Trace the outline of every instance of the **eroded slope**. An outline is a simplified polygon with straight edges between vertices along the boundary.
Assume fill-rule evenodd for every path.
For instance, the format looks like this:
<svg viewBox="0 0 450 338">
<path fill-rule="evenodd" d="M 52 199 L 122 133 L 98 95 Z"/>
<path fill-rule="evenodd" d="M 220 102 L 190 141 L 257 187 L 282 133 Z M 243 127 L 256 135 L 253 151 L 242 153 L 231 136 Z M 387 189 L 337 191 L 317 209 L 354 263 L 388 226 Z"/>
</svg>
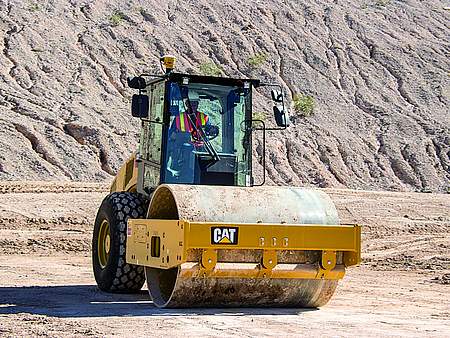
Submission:
<svg viewBox="0 0 450 338">
<path fill-rule="evenodd" d="M 449 100 L 449 12 L 444 9 L 445 1 L 317 1 L 306 3 L 279 0 L 251 2 L 226 0 L 221 2 L 137 1 L 115 4 L 93 1 L 52 1 L 44 3 L 0 0 L 0 125 L 0 179 L 21 178 L 95 180 L 110 179 L 121 163 L 137 145 L 138 122 L 130 119 L 129 101 L 132 91 L 125 87 L 126 75 L 159 71 L 158 58 L 163 52 L 178 55 L 178 70 L 197 73 L 200 64 L 211 61 L 221 66 L 228 76 L 251 76 L 282 83 L 290 100 L 296 93 L 307 93 L 316 99 L 315 115 L 305 118 L 293 111 L 291 128 L 282 134 L 273 134 L 269 142 L 268 171 L 271 181 L 280 184 L 370 188 L 447 191 L 450 177 Z M 267 61 L 259 67 L 251 67 L 248 59 L 260 53 L 267 55 Z M 258 110 L 263 100 L 257 95 Z"/>
</svg>

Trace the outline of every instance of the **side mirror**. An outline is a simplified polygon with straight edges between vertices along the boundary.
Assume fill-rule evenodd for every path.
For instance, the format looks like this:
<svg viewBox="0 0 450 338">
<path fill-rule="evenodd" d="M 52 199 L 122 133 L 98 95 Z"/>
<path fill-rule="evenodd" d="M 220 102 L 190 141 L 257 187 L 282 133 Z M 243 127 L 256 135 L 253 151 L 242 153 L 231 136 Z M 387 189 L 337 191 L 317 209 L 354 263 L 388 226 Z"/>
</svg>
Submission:
<svg viewBox="0 0 450 338">
<path fill-rule="evenodd" d="M 132 78 L 128 77 L 127 79 L 127 83 L 130 88 L 142 90 L 143 88 L 144 90 L 146 86 L 146 82 L 144 78 L 140 76 L 138 77 L 134 77 Z"/>
<path fill-rule="evenodd" d="M 278 127 L 282 127 L 284 128 L 288 127 L 290 123 L 289 118 L 285 112 L 284 105 L 284 100 L 282 91 L 274 90 L 271 91 L 272 100 L 274 103 L 273 109 L 275 120 L 276 123 Z"/>
<path fill-rule="evenodd" d="M 132 116 L 135 117 L 144 118 L 148 118 L 149 112 L 149 97 L 146 95 L 136 94 L 132 96 L 132 108 L 131 106 Z"/>
</svg>

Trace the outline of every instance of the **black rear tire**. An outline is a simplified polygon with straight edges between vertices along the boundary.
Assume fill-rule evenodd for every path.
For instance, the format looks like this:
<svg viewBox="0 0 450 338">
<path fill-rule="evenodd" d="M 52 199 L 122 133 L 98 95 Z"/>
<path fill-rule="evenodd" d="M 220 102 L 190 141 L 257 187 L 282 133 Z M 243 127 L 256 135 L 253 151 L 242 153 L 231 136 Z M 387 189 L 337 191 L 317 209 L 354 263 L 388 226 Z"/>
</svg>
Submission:
<svg viewBox="0 0 450 338">
<path fill-rule="evenodd" d="M 101 290 L 108 292 L 127 293 L 136 292 L 141 289 L 145 281 L 144 267 L 126 263 L 127 220 L 130 218 L 145 218 L 148 206 L 148 200 L 143 196 L 135 193 L 125 192 L 114 192 L 105 197 L 98 211 L 94 227 L 92 246 L 92 258 L 94 275 L 98 286 Z"/>
</svg>

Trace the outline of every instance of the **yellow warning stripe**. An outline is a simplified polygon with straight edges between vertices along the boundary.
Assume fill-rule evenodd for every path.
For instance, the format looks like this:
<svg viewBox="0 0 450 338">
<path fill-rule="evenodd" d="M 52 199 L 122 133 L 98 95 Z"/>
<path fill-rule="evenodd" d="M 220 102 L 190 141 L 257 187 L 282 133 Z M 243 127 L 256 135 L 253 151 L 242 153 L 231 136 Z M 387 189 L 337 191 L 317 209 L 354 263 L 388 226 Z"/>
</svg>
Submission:
<svg viewBox="0 0 450 338">
<path fill-rule="evenodd" d="M 180 130 L 183 132 L 187 131 L 186 130 L 185 128 L 184 113 L 181 113 L 179 117 L 180 121 Z"/>
</svg>

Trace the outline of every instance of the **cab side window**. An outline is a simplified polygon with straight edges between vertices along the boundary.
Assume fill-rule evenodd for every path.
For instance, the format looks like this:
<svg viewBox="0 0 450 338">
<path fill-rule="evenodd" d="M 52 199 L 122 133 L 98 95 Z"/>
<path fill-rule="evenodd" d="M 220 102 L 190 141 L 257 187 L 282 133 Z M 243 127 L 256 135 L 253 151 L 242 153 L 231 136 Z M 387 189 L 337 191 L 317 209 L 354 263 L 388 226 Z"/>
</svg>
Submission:
<svg viewBox="0 0 450 338">
<path fill-rule="evenodd" d="M 165 87 L 165 82 L 162 82 L 152 85 L 148 88 L 150 99 L 149 119 L 143 120 L 143 122 L 139 146 L 139 152 L 143 169 L 143 188 L 154 188 L 159 184 L 160 180 L 161 157 L 163 126 L 164 99 Z"/>
</svg>

